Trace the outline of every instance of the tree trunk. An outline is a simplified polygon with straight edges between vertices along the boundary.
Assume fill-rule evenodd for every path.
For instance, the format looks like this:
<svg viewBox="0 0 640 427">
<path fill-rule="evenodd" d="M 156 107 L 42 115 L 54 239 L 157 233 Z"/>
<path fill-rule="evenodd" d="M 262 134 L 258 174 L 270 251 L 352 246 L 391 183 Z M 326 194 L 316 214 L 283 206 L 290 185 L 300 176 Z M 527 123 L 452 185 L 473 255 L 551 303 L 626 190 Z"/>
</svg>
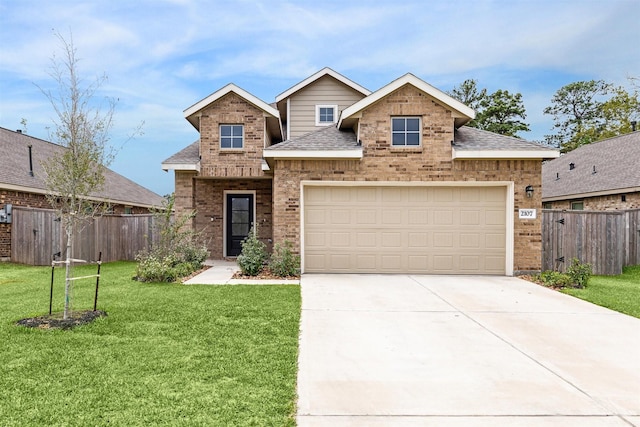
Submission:
<svg viewBox="0 0 640 427">
<path fill-rule="evenodd" d="M 68 227 L 66 231 L 67 237 L 66 258 L 65 281 L 65 299 L 64 306 L 63 319 L 67 319 L 69 315 L 71 296 L 70 298 L 71 279 L 72 245 L 72 227 Z"/>
</svg>

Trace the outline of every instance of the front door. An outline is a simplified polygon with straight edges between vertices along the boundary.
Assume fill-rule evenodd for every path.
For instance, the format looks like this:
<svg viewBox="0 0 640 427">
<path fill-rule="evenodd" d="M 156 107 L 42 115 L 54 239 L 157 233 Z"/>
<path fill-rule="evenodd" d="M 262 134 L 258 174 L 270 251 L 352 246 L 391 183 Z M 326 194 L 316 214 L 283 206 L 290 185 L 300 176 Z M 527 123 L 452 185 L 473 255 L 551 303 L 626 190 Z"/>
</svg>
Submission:
<svg viewBox="0 0 640 427">
<path fill-rule="evenodd" d="M 242 249 L 241 244 L 244 239 L 248 236 L 254 221 L 254 194 L 227 194 L 226 199 L 226 222 L 226 255 L 231 257 L 238 256 Z"/>
</svg>

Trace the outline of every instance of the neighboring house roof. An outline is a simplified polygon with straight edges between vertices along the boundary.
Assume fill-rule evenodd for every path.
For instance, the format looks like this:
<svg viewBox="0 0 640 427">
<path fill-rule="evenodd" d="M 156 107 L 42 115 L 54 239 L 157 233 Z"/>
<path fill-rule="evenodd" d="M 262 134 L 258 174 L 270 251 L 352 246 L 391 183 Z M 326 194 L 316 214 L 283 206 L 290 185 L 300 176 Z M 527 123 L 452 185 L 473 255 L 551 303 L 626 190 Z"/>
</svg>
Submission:
<svg viewBox="0 0 640 427">
<path fill-rule="evenodd" d="M 324 76 L 327 75 L 332 77 L 349 87 L 367 96 L 372 92 L 337 72 L 328 67 L 326 67 L 283 92 L 275 98 L 277 103 L 289 97 L 300 90 Z"/>
<path fill-rule="evenodd" d="M 466 126 L 463 126 L 455 130 L 453 145 L 453 158 L 456 159 L 472 158 L 476 159 L 481 158 L 491 158 L 495 159 L 504 158 L 516 158 L 520 159 L 527 158 L 537 159 L 544 158 L 555 158 L 559 156 L 559 151 L 555 149 L 533 142 L 514 137 L 506 136 Z"/>
<path fill-rule="evenodd" d="M 199 171 L 200 165 L 199 140 L 198 140 L 162 162 L 162 169 L 166 171 L 171 170 L 194 170 Z"/>
<path fill-rule="evenodd" d="M 264 158 L 268 161 L 275 158 L 282 159 L 311 159 L 315 158 L 330 159 L 361 159 L 363 154 L 362 147 L 358 145 L 355 133 L 351 130 L 340 130 L 333 126 L 328 126 L 316 131 L 271 146 L 264 149 L 263 154 Z"/>
<path fill-rule="evenodd" d="M 582 146 L 552 161 L 544 163 L 542 168 L 543 178 L 542 196 L 544 201 L 549 201 L 580 198 L 640 191 L 640 167 L 638 166 L 640 158 L 640 130 L 628 134 L 596 142 Z"/>
<path fill-rule="evenodd" d="M 462 103 L 436 88 L 432 86 L 410 73 L 408 73 L 403 76 L 395 80 L 342 111 L 337 127 L 342 127 L 344 122 L 357 116 L 363 110 L 400 88 L 408 84 L 413 86 L 429 95 L 447 106 L 453 110 L 456 126 L 460 126 L 469 121 L 475 118 L 475 111 Z M 351 125 L 346 123 L 344 124 L 348 127 Z"/>
<path fill-rule="evenodd" d="M 0 159 L 0 188 L 29 193 L 44 194 L 48 193 L 45 182 L 46 174 L 42 166 L 42 162 L 59 154 L 67 148 L 50 142 L 0 127 L 0 151 L 2 155 Z M 109 169 L 105 169 L 105 186 L 103 191 L 92 195 L 93 198 L 119 204 L 146 207 L 161 206 L 164 198 Z M 30 162 L 29 155 L 29 146 L 31 146 L 32 158 Z M 32 174 L 30 174 L 30 163 L 32 166 Z"/>
</svg>

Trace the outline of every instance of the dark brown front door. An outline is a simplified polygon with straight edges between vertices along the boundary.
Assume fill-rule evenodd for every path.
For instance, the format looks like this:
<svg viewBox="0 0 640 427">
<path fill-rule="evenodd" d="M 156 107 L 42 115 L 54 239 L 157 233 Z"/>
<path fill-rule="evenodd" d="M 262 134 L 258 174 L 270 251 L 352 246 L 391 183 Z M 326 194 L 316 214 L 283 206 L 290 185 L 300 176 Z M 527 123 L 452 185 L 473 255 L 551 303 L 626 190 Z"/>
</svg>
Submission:
<svg viewBox="0 0 640 427">
<path fill-rule="evenodd" d="M 254 202 L 254 198 L 253 194 L 227 194 L 226 204 L 227 208 L 226 216 L 227 220 L 226 253 L 227 256 L 238 256 L 242 249 L 241 244 L 244 239 L 248 236 L 253 224 L 254 216 L 254 212 L 253 208 Z"/>
</svg>

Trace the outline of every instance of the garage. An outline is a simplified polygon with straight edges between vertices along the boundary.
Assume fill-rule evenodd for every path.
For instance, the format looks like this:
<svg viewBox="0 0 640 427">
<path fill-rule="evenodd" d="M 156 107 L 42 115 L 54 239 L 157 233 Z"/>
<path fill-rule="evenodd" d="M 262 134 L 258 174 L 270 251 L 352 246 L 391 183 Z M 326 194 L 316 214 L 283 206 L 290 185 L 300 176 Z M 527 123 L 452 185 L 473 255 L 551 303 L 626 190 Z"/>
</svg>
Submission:
<svg viewBox="0 0 640 427">
<path fill-rule="evenodd" d="M 388 185 L 309 185 L 303 187 L 303 255 L 304 271 L 308 273 L 381 273 L 449 274 L 506 274 L 507 244 L 507 186 L 470 186 Z"/>
</svg>

